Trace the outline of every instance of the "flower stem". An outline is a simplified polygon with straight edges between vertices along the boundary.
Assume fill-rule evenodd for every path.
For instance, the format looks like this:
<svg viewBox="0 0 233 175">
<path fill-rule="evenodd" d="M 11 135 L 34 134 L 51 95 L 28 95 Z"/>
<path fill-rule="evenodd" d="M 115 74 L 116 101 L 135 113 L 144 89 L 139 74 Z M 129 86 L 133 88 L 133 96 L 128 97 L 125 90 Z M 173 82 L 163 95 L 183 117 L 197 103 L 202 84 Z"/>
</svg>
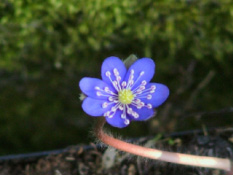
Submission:
<svg viewBox="0 0 233 175">
<path fill-rule="evenodd" d="M 129 143 L 123 141 L 112 137 L 107 134 L 103 131 L 103 127 L 105 123 L 105 119 L 101 119 L 103 120 L 100 120 L 96 127 L 96 136 L 104 143 L 117 149 L 136 155 L 152 159 L 154 159 L 178 164 L 195 166 L 200 167 L 219 169 L 227 171 L 231 171 L 231 163 L 229 159 L 218 158 L 212 157 L 202 156 L 198 156 L 186 154 L 178 153 L 163 151 L 156 149 L 148 148 L 136 145 Z"/>
</svg>

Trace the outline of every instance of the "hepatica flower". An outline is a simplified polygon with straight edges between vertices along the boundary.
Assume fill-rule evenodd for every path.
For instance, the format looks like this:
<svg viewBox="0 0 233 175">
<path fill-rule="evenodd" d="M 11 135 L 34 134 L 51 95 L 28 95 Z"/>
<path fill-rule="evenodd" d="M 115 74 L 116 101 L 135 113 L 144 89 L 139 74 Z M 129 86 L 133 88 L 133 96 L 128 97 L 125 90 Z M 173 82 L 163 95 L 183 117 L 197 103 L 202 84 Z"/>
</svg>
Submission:
<svg viewBox="0 0 233 175">
<path fill-rule="evenodd" d="M 115 127 L 121 128 L 125 127 L 129 125 L 131 121 L 143 121 L 148 119 L 152 117 L 154 112 L 153 108 L 155 108 L 162 104 L 167 98 L 169 94 L 169 89 L 165 85 L 158 83 L 150 83 L 155 71 L 155 64 L 153 60 L 149 58 L 142 58 L 137 60 L 130 66 L 128 70 L 124 64 L 119 58 L 115 57 L 109 57 L 105 59 L 102 65 L 101 72 L 102 80 L 96 78 L 92 78 L 86 77 L 82 79 L 79 84 L 81 91 L 87 96 L 82 103 L 82 107 L 85 112 L 93 117 L 104 116 L 109 124 Z"/>
<path fill-rule="evenodd" d="M 107 57 L 102 65 L 101 72 L 102 79 L 84 77 L 80 82 L 79 85 L 83 93 L 87 96 L 82 103 L 82 107 L 85 112 L 93 117 L 104 116 L 107 122 L 114 127 L 123 128 L 129 125 L 131 121 L 143 121 L 152 117 L 154 112 L 153 108 L 157 107 L 165 101 L 169 95 L 169 89 L 165 85 L 158 83 L 150 83 L 155 71 L 155 64 L 151 58 L 144 58 L 136 60 L 129 68 L 128 70 L 122 61 L 116 57 Z M 210 168 L 214 168 L 229 171 L 229 175 L 233 173 L 232 162 L 230 159 L 217 158 L 206 156 L 199 156 L 180 153 L 169 152 L 140 146 L 129 143 L 110 136 L 103 131 L 103 127 L 105 123 L 105 120 L 100 120 L 96 127 L 95 131 L 97 138 L 106 144 L 120 150 L 136 155 L 152 159 L 179 164 Z"/>
</svg>

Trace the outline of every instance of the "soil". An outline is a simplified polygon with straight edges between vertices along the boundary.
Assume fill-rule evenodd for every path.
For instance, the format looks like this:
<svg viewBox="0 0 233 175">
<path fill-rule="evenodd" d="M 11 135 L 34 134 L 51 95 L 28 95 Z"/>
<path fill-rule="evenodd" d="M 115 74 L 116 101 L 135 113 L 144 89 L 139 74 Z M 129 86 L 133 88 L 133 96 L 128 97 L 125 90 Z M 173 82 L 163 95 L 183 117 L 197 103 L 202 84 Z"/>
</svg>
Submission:
<svg viewBox="0 0 233 175">
<path fill-rule="evenodd" d="M 0 157 L 0 175 L 224 175 L 226 172 L 218 170 L 203 168 L 199 168 L 168 163 L 142 158 L 118 151 L 114 149 L 101 144 L 95 144 L 88 146 L 72 146 L 62 150 L 29 154 Z M 150 137 L 128 140 L 129 142 L 150 147 L 155 147 L 164 150 L 188 153 L 198 155 L 212 156 L 224 158 L 229 158 L 233 161 L 233 128 L 229 128 L 227 129 L 214 129 L 207 132 L 199 131 L 190 131 L 165 135 L 158 135 L 154 137 Z"/>
</svg>

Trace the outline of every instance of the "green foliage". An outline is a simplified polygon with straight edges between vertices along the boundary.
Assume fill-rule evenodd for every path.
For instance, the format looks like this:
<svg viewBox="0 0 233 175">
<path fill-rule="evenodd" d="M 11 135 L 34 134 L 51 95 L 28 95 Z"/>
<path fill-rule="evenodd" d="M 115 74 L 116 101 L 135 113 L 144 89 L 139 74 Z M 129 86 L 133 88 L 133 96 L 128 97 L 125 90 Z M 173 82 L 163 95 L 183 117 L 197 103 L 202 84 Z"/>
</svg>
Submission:
<svg viewBox="0 0 233 175">
<path fill-rule="evenodd" d="M 38 149 L 42 148 L 46 149 L 66 144 L 75 143 L 78 139 L 77 132 L 83 132 L 83 128 L 88 127 L 87 120 L 94 120 L 87 117 L 75 117 L 82 115 L 78 98 L 78 81 L 83 76 L 95 76 L 99 71 L 102 60 L 108 56 L 115 55 L 124 58 L 133 53 L 140 57 L 152 57 L 156 62 L 159 73 L 156 80 L 169 85 L 171 94 L 175 94 L 173 99 L 177 105 L 176 107 L 181 111 L 190 95 L 211 69 L 215 74 L 214 81 L 210 81 L 210 85 L 199 94 L 192 98 L 192 110 L 209 110 L 224 107 L 230 104 L 229 93 L 233 84 L 232 80 L 233 26 L 233 3 L 229 0 L 218 1 L 214 0 L 199 1 L 180 0 L 176 1 L 166 0 L 148 0 L 138 1 L 126 0 L 122 1 L 106 0 L 1 0 L 0 5 L 0 74 L 1 78 L 0 87 L 0 136 L 9 143 L 11 149 L 22 147 L 21 151 Z M 194 62 L 195 68 L 191 72 L 187 69 Z M 53 136 L 50 146 L 45 144 Z M 6 148 L 1 148 L 2 152 L 10 150 Z M 75 129 L 74 123 L 81 130 Z M 51 137 L 45 133 L 52 133 Z M 229 97 L 224 99 L 224 95 Z M 25 143 L 23 138 L 27 138 Z M 178 102 L 174 100 L 178 98 Z"/>
<path fill-rule="evenodd" d="M 137 49 L 140 55 L 144 56 L 168 59 L 172 62 L 180 57 L 188 56 L 194 59 L 209 59 L 215 62 L 225 64 L 228 60 L 228 55 L 233 52 L 233 45 L 231 40 L 233 33 L 233 26 L 232 22 L 233 18 L 233 5 L 230 0 L 218 1 L 209 0 L 207 1 L 178 1 L 174 2 L 169 0 L 155 2 L 150 0 L 140 1 L 132 1 L 128 0 L 119 2 L 117 1 L 92 0 L 86 1 L 82 0 L 78 1 L 74 0 L 49 0 L 45 1 L 41 0 L 34 1 L 28 0 L 10 1 L 4 0 L 0 6 L 0 31 L 1 57 L 0 66 L 9 69 L 25 69 L 25 62 L 29 62 L 26 68 L 30 70 L 30 64 L 43 64 L 48 61 L 51 65 L 73 64 L 77 68 L 82 68 L 84 64 L 81 60 L 86 59 L 90 61 L 97 58 L 103 59 L 103 51 L 119 53 L 126 56 L 122 51 L 129 52 L 128 54 Z"/>
</svg>

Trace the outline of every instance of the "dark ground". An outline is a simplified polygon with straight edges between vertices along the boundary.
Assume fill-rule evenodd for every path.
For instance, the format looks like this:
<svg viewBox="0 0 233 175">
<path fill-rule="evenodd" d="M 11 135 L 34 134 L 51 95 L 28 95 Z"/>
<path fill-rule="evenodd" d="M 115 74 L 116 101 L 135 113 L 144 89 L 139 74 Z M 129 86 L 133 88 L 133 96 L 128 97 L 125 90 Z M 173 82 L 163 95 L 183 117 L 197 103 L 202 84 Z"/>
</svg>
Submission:
<svg viewBox="0 0 233 175">
<path fill-rule="evenodd" d="M 116 175 L 176 175 L 222 175 L 226 174 L 224 171 L 178 165 L 152 160 L 136 157 L 116 150 L 112 148 L 108 148 L 100 144 L 88 146 L 72 146 L 63 150 L 54 151 L 49 153 L 42 152 L 36 155 L 28 154 L 16 157 L 0 157 L 0 175 L 60 175 Z M 159 148 L 165 150 L 202 155 L 212 156 L 224 158 L 229 158 L 233 161 L 233 128 L 226 129 L 214 129 L 207 131 L 193 131 L 181 132 L 168 135 L 158 135 L 152 138 L 142 138 L 131 140 L 129 142 L 146 146 Z"/>
</svg>

